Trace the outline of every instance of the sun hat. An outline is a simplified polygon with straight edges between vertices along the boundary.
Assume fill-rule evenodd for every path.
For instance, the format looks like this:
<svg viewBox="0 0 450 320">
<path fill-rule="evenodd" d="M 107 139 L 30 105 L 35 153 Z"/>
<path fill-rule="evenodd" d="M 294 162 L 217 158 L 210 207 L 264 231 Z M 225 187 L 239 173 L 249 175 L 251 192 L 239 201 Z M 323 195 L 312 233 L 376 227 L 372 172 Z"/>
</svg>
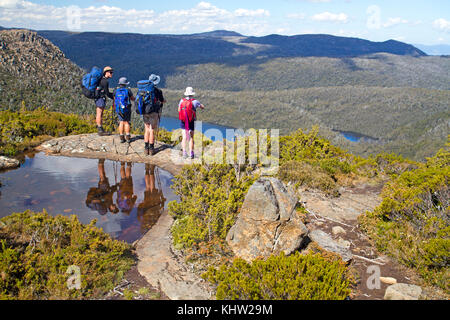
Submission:
<svg viewBox="0 0 450 320">
<path fill-rule="evenodd" d="M 128 82 L 126 77 L 121 77 L 119 80 L 119 85 L 128 85 L 131 83 L 129 82 Z"/>
<path fill-rule="evenodd" d="M 196 94 L 193 89 L 192 87 L 187 87 L 184 94 L 186 96 L 194 96 Z"/>
<path fill-rule="evenodd" d="M 154 85 L 156 85 L 160 83 L 160 76 L 153 74 L 151 74 L 149 78 L 149 81 L 153 82 Z"/>
<path fill-rule="evenodd" d="M 113 71 L 111 72 L 115 71 L 109 66 L 105 67 L 103 70 L 103 74 L 104 74 L 109 71 Z"/>
</svg>

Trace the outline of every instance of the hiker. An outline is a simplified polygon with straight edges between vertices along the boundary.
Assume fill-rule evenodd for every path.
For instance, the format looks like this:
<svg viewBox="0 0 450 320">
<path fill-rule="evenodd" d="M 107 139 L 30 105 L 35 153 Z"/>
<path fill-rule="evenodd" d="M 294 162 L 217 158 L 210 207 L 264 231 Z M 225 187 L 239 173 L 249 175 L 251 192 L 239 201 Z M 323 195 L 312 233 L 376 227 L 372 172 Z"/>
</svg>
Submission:
<svg viewBox="0 0 450 320">
<path fill-rule="evenodd" d="M 86 200 L 86 206 L 93 210 L 97 211 L 101 215 L 105 215 L 109 211 L 114 214 L 119 212 L 118 208 L 113 202 L 113 194 L 117 189 L 117 185 L 111 187 L 107 177 L 106 177 L 104 165 L 105 159 L 99 159 L 98 165 L 98 169 L 99 177 L 98 187 L 94 187 L 89 189 Z"/>
<path fill-rule="evenodd" d="M 121 166 L 120 170 L 121 180 L 119 183 L 117 194 L 117 203 L 122 212 L 129 215 L 134 207 L 137 197 L 134 193 L 133 186 L 133 181 L 131 173 L 132 164 L 128 162 L 125 167 L 125 162 L 121 162 Z"/>
<path fill-rule="evenodd" d="M 119 87 L 115 89 L 113 93 L 114 99 L 115 109 L 119 119 L 119 128 L 120 142 L 123 143 L 127 142 L 130 143 L 131 141 L 130 129 L 131 111 L 131 101 L 136 101 L 131 89 L 127 88 L 129 84 L 126 77 L 121 77 L 119 80 Z"/>
<path fill-rule="evenodd" d="M 156 134 L 158 129 L 162 107 L 165 101 L 161 90 L 155 86 L 160 83 L 160 77 L 157 75 L 151 74 L 148 80 L 143 80 L 138 82 L 138 94 L 136 100 L 136 109 L 137 113 L 143 115 L 143 119 L 145 127 L 144 137 L 145 149 L 145 154 L 153 156 L 156 152 L 154 147 Z"/>
<path fill-rule="evenodd" d="M 109 90 L 109 84 L 108 80 L 113 77 L 113 69 L 108 66 L 103 69 L 103 75 L 97 88 L 95 104 L 96 104 L 96 122 L 99 136 L 108 135 L 104 130 L 102 124 L 102 120 L 104 109 L 106 106 L 106 97 L 110 98 L 110 99 L 114 100 L 114 95 Z"/>
<path fill-rule="evenodd" d="M 188 155 L 186 151 L 186 141 L 189 141 L 190 158 L 194 160 L 194 131 L 196 116 L 196 110 L 199 108 L 204 109 L 204 105 L 199 102 L 198 100 L 194 99 L 195 93 L 192 87 L 187 87 L 184 94 L 186 97 L 180 100 L 178 108 L 180 124 L 181 129 L 184 129 L 183 132 L 182 144 L 183 158 L 188 158 Z"/>
<path fill-rule="evenodd" d="M 162 214 L 164 210 L 164 206 L 166 199 L 163 194 L 161 186 L 156 187 L 155 180 L 155 166 L 147 163 L 145 166 L 145 183 L 144 200 L 138 205 L 137 210 L 137 217 L 141 224 L 141 231 L 145 232 L 153 226 L 157 222 L 159 218 Z M 158 176 L 158 185 L 160 182 Z"/>
</svg>

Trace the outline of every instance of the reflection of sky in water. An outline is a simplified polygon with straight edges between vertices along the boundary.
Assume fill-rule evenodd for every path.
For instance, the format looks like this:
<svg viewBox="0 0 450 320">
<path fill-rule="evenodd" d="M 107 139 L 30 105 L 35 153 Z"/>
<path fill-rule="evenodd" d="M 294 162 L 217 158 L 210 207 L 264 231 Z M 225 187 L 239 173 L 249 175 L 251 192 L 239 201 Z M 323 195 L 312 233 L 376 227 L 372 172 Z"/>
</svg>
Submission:
<svg viewBox="0 0 450 320">
<path fill-rule="evenodd" d="M 99 187 L 99 179 L 98 160 L 62 157 L 53 157 L 47 156 L 42 153 L 38 153 L 33 158 L 27 158 L 25 163 L 18 169 L 0 174 L 0 180 L 2 184 L 0 198 L 0 218 L 15 212 L 21 212 L 28 209 L 38 212 L 45 208 L 51 215 L 61 214 L 66 215 L 77 214 L 81 223 L 87 223 L 97 218 L 97 226 L 102 228 L 116 238 L 131 242 L 137 239 L 148 230 L 148 221 L 155 221 L 154 217 L 150 219 L 143 213 L 138 211 L 137 207 L 143 202 L 146 188 L 145 177 L 145 164 L 138 163 L 132 164 L 132 192 L 137 198 L 133 207 L 129 213 L 119 212 L 115 214 L 108 212 L 103 215 L 87 206 L 86 202 L 89 191 Z M 166 209 L 169 202 L 177 199 L 170 188 L 172 175 L 166 171 L 156 167 L 155 172 L 155 188 L 162 189 L 165 200 L 164 206 Z M 120 168 L 120 163 L 106 160 L 104 164 L 105 174 L 111 186 L 121 183 Z M 112 196 L 113 203 L 118 204 L 117 191 Z M 161 187 L 157 186 L 160 180 Z"/>
</svg>

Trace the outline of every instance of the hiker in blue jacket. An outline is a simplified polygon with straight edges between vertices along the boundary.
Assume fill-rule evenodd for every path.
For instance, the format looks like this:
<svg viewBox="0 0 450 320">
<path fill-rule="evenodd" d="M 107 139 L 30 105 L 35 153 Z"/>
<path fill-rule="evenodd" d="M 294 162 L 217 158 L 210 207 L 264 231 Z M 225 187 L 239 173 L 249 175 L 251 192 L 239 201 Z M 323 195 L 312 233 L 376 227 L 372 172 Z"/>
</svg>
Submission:
<svg viewBox="0 0 450 320">
<path fill-rule="evenodd" d="M 122 143 L 126 142 L 130 143 L 131 141 L 130 129 L 131 113 L 131 101 L 136 100 L 130 88 L 126 88 L 129 84 L 126 77 L 121 77 L 119 80 L 119 87 L 114 90 L 114 101 L 115 109 L 119 119 L 119 128 L 120 142 Z"/>
</svg>

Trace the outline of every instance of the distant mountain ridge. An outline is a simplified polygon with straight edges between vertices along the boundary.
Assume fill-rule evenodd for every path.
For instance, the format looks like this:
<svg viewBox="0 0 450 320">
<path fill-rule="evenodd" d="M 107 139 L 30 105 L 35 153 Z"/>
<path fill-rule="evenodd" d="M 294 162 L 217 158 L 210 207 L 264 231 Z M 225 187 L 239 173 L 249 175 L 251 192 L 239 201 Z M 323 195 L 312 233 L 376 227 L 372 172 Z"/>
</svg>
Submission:
<svg viewBox="0 0 450 320">
<path fill-rule="evenodd" d="M 294 57 L 314 57 L 347 58 L 383 52 L 398 55 L 418 57 L 427 56 L 424 52 L 411 45 L 392 40 L 381 42 L 373 42 L 363 39 L 340 37 L 328 35 L 307 35 L 289 36 L 271 35 L 263 37 L 248 37 L 232 31 L 218 30 L 209 32 L 186 35 L 178 35 L 90 32 L 77 33 L 60 31 L 36 31 L 42 36 L 50 40 L 64 52 L 67 57 L 84 69 L 89 69 L 94 65 L 104 66 L 111 65 L 117 70 L 115 77 L 127 76 L 133 85 L 139 80 L 146 78 L 152 73 L 157 73 L 163 75 L 163 85 L 165 85 L 164 76 L 169 76 L 177 74 L 177 69 L 186 66 L 212 63 L 225 64 L 229 66 L 238 66 L 258 63 L 277 58 Z"/>
</svg>

